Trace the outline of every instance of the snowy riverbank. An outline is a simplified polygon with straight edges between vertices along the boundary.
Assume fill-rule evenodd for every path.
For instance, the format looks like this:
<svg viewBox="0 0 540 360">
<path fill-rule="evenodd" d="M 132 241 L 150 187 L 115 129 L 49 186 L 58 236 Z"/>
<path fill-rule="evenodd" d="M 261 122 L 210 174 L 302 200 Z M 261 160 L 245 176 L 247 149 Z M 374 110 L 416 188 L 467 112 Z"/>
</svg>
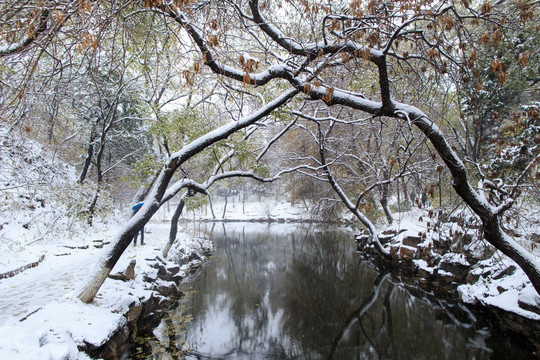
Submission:
<svg viewBox="0 0 540 360">
<path fill-rule="evenodd" d="M 0 359 L 85 359 L 90 358 L 79 349 L 98 349 L 120 330 L 124 329 L 130 319 L 125 316 L 131 309 L 139 307 L 153 297 L 159 299 L 162 286 L 172 286 L 158 277 L 159 268 L 155 266 L 157 258 L 161 257 L 161 250 L 168 233 L 168 226 L 160 224 L 148 224 L 146 238 L 146 246 L 130 246 L 111 274 L 125 271 L 129 263 L 135 260 L 134 279 L 127 281 L 108 279 L 104 284 L 92 304 L 84 304 L 74 297 L 72 291 L 85 276 L 102 249 L 98 249 L 92 246 L 81 249 L 70 249 L 63 246 L 42 247 L 41 252 L 46 254 L 45 259 L 37 266 L 12 277 L 0 280 L 2 326 L 0 326 Z M 181 278 L 200 262 L 211 243 L 205 239 L 189 237 L 181 233 L 177 245 L 168 256 L 176 261 L 157 260 L 166 268 L 178 267 L 175 277 Z M 182 255 L 187 259 L 181 267 L 175 264 Z M 193 257 L 190 263 L 189 258 L 192 253 L 201 254 Z M 32 250 L 39 252 L 38 247 Z"/>
</svg>

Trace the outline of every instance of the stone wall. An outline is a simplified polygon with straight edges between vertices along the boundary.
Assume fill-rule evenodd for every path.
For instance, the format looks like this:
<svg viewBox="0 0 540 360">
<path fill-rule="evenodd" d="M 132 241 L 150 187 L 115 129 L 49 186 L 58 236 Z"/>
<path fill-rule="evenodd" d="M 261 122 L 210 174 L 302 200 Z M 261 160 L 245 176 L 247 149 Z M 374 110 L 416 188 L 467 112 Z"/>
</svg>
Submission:
<svg viewBox="0 0 540 360">
<path fill-rule="evenodd" d="M 157 256 L 153 259 L 146 259 L 151 268 L 158 270 L 143 274 L 143 280 L 153 291 L 152 296 L 139 302 L 132 303 L 123 315 L 125 319 L 105 344 L 96 347 L 88 343 L 78 348 L 93 358 L 98 358 L 106 360 L 112 360 L 125 359 L 129 353 L 130 348 L 138 335 L 151 332 L 158 326 L 166 310 L 176 306 L 182 294 L 179 290 L 178 286 L 185 276 L 196 271 L 201 265 L 204 259 L 212 254 L 209 249 L 202 249 L 201 253 L 194 252 L 182 259 L 175 259 L 175 262 L 166 261 Z M 126 281 L 132 281 L 135 276 L 134 270 L 136 261 L 132 261 L 124 271 L 109 276 L 114 279 Z"/>
</svg>

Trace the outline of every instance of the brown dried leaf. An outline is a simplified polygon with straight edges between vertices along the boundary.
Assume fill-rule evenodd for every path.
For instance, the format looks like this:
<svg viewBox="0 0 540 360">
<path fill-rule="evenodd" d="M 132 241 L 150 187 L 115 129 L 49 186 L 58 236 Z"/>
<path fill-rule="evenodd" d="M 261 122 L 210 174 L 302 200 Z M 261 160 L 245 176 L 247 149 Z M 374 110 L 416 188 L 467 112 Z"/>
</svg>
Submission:
<svg viewBox="0 0 540 360">
<path fill-rule="evenodd" d="M 329 86 L 331 87 L 327 87 L 325 94 L 322 98 L 322 100 L 326 102 L 326 103 L 330 103 L 332 101 L 334 90 L 335 90 L 333 86 Z"/>
<path fill-rule="evenodd" d="M 308 94 L 306 95 L 311 95 L 312 89 L 312 87 L 310 83 L 305 83 L 304 86 L 304 93 Z"/>
<path fill-rule="evenodd" d="M 518 60 L 522 67 L 524 67 L 528 65 L 529 63 L 529 58 L 530 54 L 529 50 L 528 50 L 519 54 Z"/>
<path fill-rule="evenodd" d="M 503 34 L 501 30 L 502 29 L 497 29 L 493 34 L 493 45 L 496 47 L 498 47 L 501 42 L 503 38 Z"/>
<path fill-rule="evenodd" d="M 491 3 L 487 2 L 484 2 L 482 5 L 480 10 L 481 14 L 489 14 L 491 12 L 492 8 L 492 7 Z"/>
<path fill-rule="evenodd" d="M 501 71 L 500 73 L 499 71 L 498 77 L 499 83 L 502 85 L 506 82 L 507 78 L 507 77 L 506 73 Z"/>
</svg>

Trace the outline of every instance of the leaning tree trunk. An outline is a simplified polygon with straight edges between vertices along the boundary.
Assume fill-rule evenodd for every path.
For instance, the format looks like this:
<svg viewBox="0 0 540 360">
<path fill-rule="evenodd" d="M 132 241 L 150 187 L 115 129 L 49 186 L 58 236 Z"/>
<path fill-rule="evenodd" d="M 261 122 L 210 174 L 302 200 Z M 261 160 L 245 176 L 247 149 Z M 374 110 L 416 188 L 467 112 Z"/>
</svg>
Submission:
<svg viewBox="0 0 540 360">
<path fill-rule="evenodd" d="M 168 162 L 161 174 L 161 178 L 153 191 L 153 196 L 151 196 L 151 200 L 146 202 L 136 215 L 131 218 L 120 231 L 107 249 L 105 254 L 102 258 L 96 265 L 89 281 L 77 290 L 77 297 L 83 302 L 88 303 L 93 300 L 97 292 L 110 273 L 125 250 L 131 243 L 134 237 L 152 217 L 161 206 L 160 201 L 165 193 L 166 188 L 170 181 L 176 169 L 176 161 Z"/>
<path fill-rule="evenodd" d="M 159 169 L 158 172 L 157 170 L 151 179 L 150 177 L 150 179 L 146 185 L 141 185 L 132 200 L 133 204 L 136 204 L 144 201 L 150 190 L 154 184 L 160 173 Z M 137 211 L 133 209 L 131 217 L 135 215 Z"/>
<path fill-rule="evenodd" d="M 474 190 L 469 183 L 465 167 L 463 163 L 449 145 L 443 135 L 434 123 L 429 120 L 422 112 L 409 106 L 410 115 L 414 124 L 423 132 L 433 145 L 435 149 L 446 164 L 452 175 L 452 186 L 456 192 L 482 221 L 484 230 L 484 238 L 492 245 L 516 262 L 522 269 L 525 272 L 538 294 L 540 294 L 540 264 L 537 257 L 532 254 L 511 238 L 502 230 L 500 223 L 500 218 L 505 211 L 493 207 Z"/>
<path fill-rule="evenodd" d="M 167 192 L 171 180 L 176 171 L 182 164 L 213 144 L 228 137 L 236 132 L 253 124 L 287 103 L 299 92 L 295 88 L 284 92 L 274 100 L 248 116 L 222 126 L 203 135 L 185 146 L 179 151 L 171 155 L 163 167 L 142 208 L 123 227 L 113 240 L 96 266 L 88 281 L 84 283 L 76 291 L 78 299 L 86 303 L 91 302 L 115 265 L 138 231 L 146 224 L 162 205 L 180 191 L 183 187 L 174 187 Z"/>
<path fill-rule="evenodd" d="M 391 259 L 391 252 L 383 246 L 380 241 L 378 236 L 378 232 L 375 226 L 365 215 L 360 212 L 356 206 L 352 203 L 343 190 L 335 180 L 326 161 L 325 148 L 323 144 L 323 135 L 319 128 L 319 155 L 324 173 L 329 183 L 336 193 L 339 196 L 343 203 L 349 210 L 366 228 L 370 234 L 370 242 L 374 244 L 377 249 L 382 256 L 387 259 Z"/>
</svg>

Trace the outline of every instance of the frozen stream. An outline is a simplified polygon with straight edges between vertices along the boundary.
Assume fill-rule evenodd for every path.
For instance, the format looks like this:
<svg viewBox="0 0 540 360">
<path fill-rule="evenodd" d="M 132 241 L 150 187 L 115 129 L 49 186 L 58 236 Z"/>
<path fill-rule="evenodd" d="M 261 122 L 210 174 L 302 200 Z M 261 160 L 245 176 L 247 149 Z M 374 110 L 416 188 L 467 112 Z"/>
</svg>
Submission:
<svg viewBox="0 0 540 360">
<path fill-rule="evenodd" d="M 186 293 L 178 309 L 171 311 L 154 332 L 156 338 L 141 339 L 131 359 L 147 359 L 153 352 L 155 360 L 175 358 L 183 350 L 185 359 L 492 359 L 529 359 L 531 354 L 510 337 L 493 328 L 460 305 L 437 300 L 423 291 L 392 282 L 390 274 L 380 273 L 357 253 L 350 233 L 326 227 L 279 224 L 219 223 L 204 225 L 214 238 L 216 248 L 210 261 L 183 285 Z"/>
</svg>

